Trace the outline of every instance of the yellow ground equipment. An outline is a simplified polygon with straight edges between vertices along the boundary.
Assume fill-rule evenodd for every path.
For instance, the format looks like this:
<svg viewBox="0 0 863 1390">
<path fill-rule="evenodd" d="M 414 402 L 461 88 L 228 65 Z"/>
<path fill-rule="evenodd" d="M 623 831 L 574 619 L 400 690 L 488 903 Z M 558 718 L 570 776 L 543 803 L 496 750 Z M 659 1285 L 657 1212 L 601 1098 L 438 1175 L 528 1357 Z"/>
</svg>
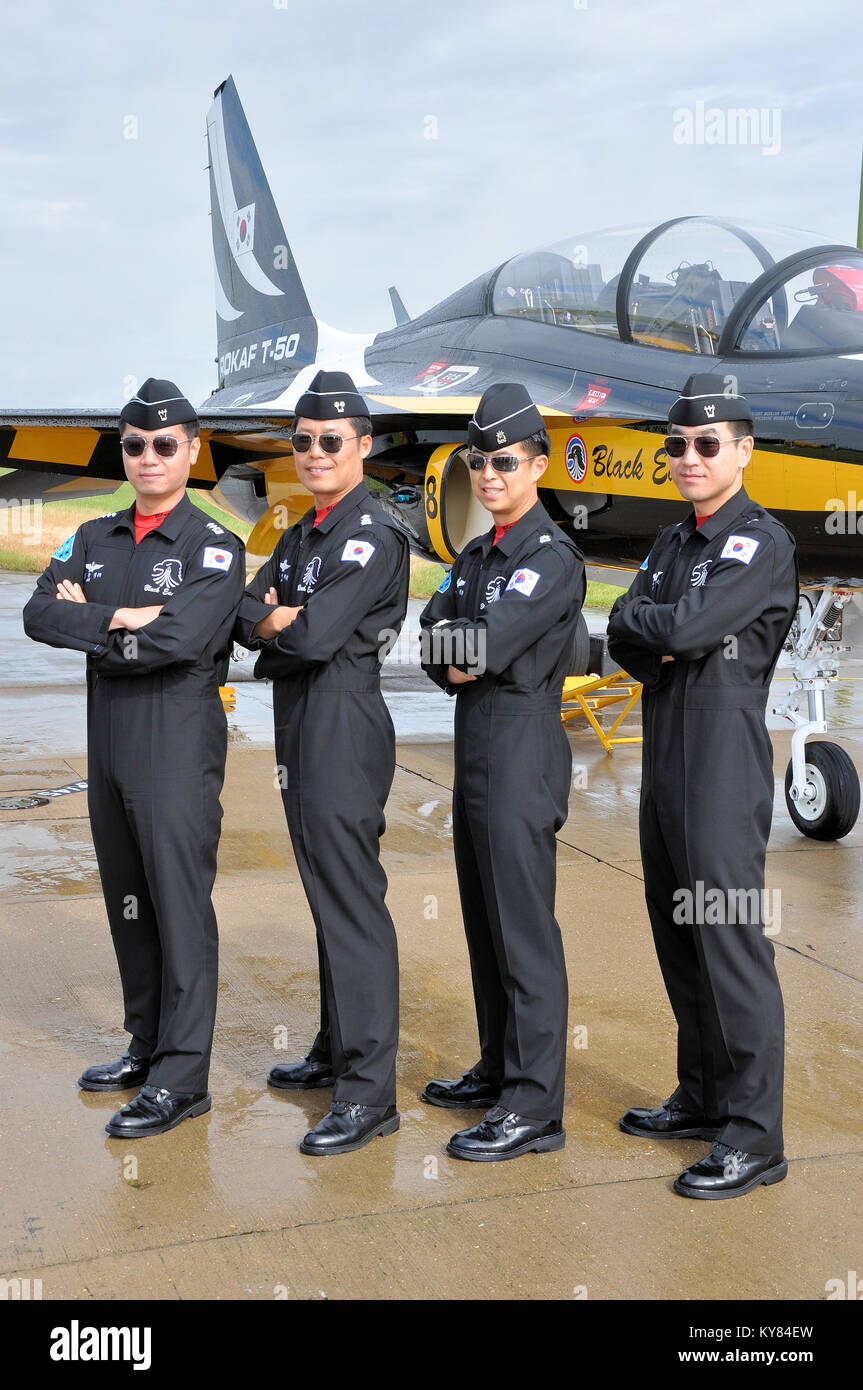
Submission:
<svg viewBox="0 0 863 1390">
<path fill-rule="evenodd" d="M 608 755 L 612 754 L 614 745 L 628 743 L 642 743 L 642 736 L 616 736 L 616 731 L 640 697 L 642 685 L 621 669 L 604 676 L 592 674 L 568 677 L 564 683 L 562 697 L 562 719 L 565 725 L 584 715 Z M 595 713 L 609 706 L 622 704 L 622 708 L 607 731 L 602 728 Z"/>
</svg>

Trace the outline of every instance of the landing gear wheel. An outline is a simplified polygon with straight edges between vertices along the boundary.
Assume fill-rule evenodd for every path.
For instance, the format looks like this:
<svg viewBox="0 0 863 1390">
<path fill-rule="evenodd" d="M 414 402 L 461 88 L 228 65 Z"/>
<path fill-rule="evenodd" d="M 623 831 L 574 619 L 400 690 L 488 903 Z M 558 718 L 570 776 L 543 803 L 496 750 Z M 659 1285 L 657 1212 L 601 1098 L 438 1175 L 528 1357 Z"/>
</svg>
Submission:
<svg viewBox="0 0 863 1390">
<path fill-rule="evenodd" d="M 573 640 L 567 673 L 573 676 L 586 674 L 590 658 L 590 633 L 584 616 L 580 613 Z"/>
<path fill-rule="evenodd" d="M 793 770 L 790 761 L 786 772 L 785 787 L 786 803 L 793 822 L 804 835 L 818 840 L 831 841 L 840 839 L 850 832 L 858 817 L 861 796 L 860 781 L 853 762 L 844 749 L 833 743 L 820 741 L 807 743 L 805 748 L 807 785 L 814 787 L 815 795 L 811 800 L 793 800 L 789 794 L 793 778 Z"/>
</svg>

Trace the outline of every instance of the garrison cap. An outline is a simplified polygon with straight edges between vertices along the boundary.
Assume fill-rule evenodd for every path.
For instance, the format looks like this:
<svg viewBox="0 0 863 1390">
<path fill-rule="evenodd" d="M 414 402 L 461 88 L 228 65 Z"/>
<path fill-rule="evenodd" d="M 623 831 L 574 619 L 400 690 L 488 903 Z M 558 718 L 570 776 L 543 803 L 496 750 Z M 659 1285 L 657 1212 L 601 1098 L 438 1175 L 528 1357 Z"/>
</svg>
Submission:
<svg viewBox="0 0 863 1390">
<path fill-rule="evenodd" d="M 120 423 L 151 431 L 156 430 L 163 426 L 198 422 L 195 409 L 174 383 L 166 380 L 148 378 L 120 412 Z"/>
<path fill-rule="evenodd" d="M 671 408 L 668 418 L 669 425 L 697 426 L 723 421 L 744 422 L 752 429 L 751 409 L 745 397 L 729 391 L 720 378 L 708 373 L 690 375 L 681 395 Z"/>
<path fill-rule="evenodd" d="M 516 444 L 545 428 L 543 419 L 524 386 L 518 383 L 501 383 L 490 386 L 484 393 L 468 426 L 468 444 L 486 452 L 493 452 L 506 445 Z"/>
<path fill-rule="evenodd" d="M 353 381 L 347 373 L 336 371 L 319 371 L 297 402 L 294 411 L 295 419 L 301 417 L 317 420 L 357 417 L 369 417 L 370 411 L 365 399 L 359 394 Z"/>
</svg>

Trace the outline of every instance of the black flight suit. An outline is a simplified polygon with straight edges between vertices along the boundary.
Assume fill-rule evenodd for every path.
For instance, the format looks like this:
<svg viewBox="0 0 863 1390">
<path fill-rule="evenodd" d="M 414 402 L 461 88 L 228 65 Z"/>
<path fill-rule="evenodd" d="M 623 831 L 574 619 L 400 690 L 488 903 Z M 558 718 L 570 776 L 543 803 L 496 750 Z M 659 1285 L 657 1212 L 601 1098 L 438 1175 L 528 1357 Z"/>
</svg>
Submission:
<svg viewBox="0 0 863 1390">
<path fill-rule="evenodd" d="M 147 1084 L 185 1095 L 206 1092 L 216 1007 L 218 954 L 217 924 L 211 900 L 222 814 L 219 798 L 225 772 L 227 725 L 218 690 L 227 673 L 232 628 L 245 581 L 243 543 L 184 497 L 157 527 L 135 544 L 134 507 L 85 522 L 54 556 L 24 610 L 24 629 L 34 640 L 87 653 L 88 717 L 88 801 L 92 833 L 124 997 L 124 1027 L 132 1034 L 131 1053 L 152 1059 Z M 156 619 L 136 632 L 107 629 L 116 608 L 164 605 Z M 62 579 L 80 583 L 88 603 L 56 600 L 56 587 Z"/>
<path fill-rule="evenodd" d="M 494 529 L 468 543 L 420 617 L 426 645 L 422 665 L 432 680 L 456 697 L 453 826 L 455 859 L 470 960 L 481 1052 L 478 1074 L 501 1086 L 500 1106 L 541 1124 L 563 1118 L 568 989 L 561 933 L 554 915 L 556 876 L 556 833 L 567 819 L 572 753 L 561 720 L 561 693 L 586 588 L 582 553 L 555 525 L 539 501 L 494 543 Z M 448 630 L 463 630 L 467 655 L 484 656 L 485 671 L 477 680 L 457 685 L 447 684 L 447 664 L 470 671 L 468 662 L 440 660 L 431 628 L 444 619 Z"/>
<path fill-rule="evenodd" d="M 772 817 L 774 786 L 772 749 L 764 718 L 772 674 L 798 604 L 796 548 L 790 533 L 741 489 L 697 529 L 694 515 L 662 531 L 628 592 L 615 603 L 609 621 L 609 653 L 632 675 L 643 681 L 643 772 L 640 807 L 640 831 L 646 899 L 661 969 L 678 1027 L 678 1090 L 674 1093 L 687 1110 L 721 1122 L 719 1140 L 754 1155 L 782 1152 L 784 1014 L 772 943 L 764 933 L 761 908 L 766 848 Z M 694 921 L 684 922 L 681 889 L 690 891 Z M 728 897 L 733 890 L 747 893 L 747 899 Z"/>
<path fill-rule="evenodd" d="M 395 732 L 380 689 L 381 651 L 391 645 L 404 620 L 408 599 L 409 553 L 406 537 L 385 514 L 362 482 L 315 526 L 315 508 L 288 530 L 246 591 L 234 638 L 249 648 L 262 647 L 254 675 L 273 679 L 274 734 L 286 816 L 297 864 L 315 923 L 319 956 L 321 1027 L 309 1055 L 314 1061 L 331 1061 L 336 1079 L 333 1099 L 383 1109 L 395 1104 L 398 1031 L 398 960 L 395 930 L 385 903 L 386 876 L 379 860 L 379 840 L 385 829 L 384 809 L 395 771 Z M 298 617 L 273 640 L 252 637 L 253 626 L 271 610 L 260 600 L 270 587 L 277 589 L 280 605 L 304 606 Z"/>
</svg>

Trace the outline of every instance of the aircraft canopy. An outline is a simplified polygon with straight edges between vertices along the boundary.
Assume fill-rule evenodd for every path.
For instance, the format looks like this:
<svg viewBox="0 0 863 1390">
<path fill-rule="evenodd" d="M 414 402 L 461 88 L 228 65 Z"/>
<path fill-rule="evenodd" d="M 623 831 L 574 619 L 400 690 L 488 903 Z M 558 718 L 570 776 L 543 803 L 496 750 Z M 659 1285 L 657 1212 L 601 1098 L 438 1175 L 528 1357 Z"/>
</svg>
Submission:
<svg viewBox="0 0 863 1390">
<path fill-rule="evenodd" d="M 863 351 L 863 252 L 847 246 L 819 246 L 816 234 L 787 228 L 762 229 L 708 217 L 676 218 L 649 231 L 621 227 L 574 238 L 511 258 L 492 277 L 490 311 L 655 347 L 709 356 L 733 354 L 831 355 Z"/>
</svg>

